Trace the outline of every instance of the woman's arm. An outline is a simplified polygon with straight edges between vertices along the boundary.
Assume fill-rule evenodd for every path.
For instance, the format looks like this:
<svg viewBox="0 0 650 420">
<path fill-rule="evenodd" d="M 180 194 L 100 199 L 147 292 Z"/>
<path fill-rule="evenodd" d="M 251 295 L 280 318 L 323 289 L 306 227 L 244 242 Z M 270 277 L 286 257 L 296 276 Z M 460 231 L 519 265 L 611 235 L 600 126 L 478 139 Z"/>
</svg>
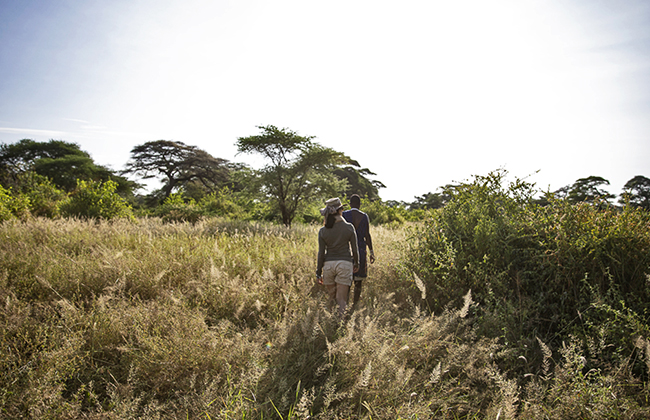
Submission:
<svg viewBox="0 0 650 420">
<path fill-rule="evenodd" d="M 316 274 L 318 278 L 322 277 L 322 271 L 324 263 L 326 245 L 324 239 L 323 239 L 320 231 L 319 230 L 318 238 L 318 242 L 319 246 L 317 258 L 317 267 Z"/>
</svg>

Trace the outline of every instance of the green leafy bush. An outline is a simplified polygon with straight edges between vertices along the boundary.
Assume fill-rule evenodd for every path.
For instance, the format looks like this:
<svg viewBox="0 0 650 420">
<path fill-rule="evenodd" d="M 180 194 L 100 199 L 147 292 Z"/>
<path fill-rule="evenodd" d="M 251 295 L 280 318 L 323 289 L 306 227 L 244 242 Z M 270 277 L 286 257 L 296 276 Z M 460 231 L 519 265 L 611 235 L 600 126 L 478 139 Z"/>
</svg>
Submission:
<svg viewBox="0 0 650 420">
<path fill-rule="evenodd" d="M 202 209 L 206 215 L 213 216 L 225 217 L 232 220 L 244 220 L 255 221 L 272 220 L 274 217 L 268 205 L 261 201 L 248 197 L 245 193 L 233 191 L 226 186 L 218 191 L 210 194 L 202 198 L 198 204 Z"/>
<path fill-rule="evenodd" d="M 375 225 L 390 224 L 403 224 L 406 220 L 406 209 L 397 205 L 393 206 L 389 206 L 385 203 L 379 200 L 373 201 L 362 199 L 361 210 L 368 214 L 371 224 Z"/>
<path fill-rule="evenodd" d="M 237 203 L 235 198 L 228 188 L 224 188 L 216 192 L 212 193 L 202 198 L 199 202 L 199 206 L 203 209 L 206 214 L 217 216 L 227 217 L 233 219 L 240 219 L 244 218 L 245 209 Z"/>
<path fill-rule="evenodd" d="M 406 222 L 422 221 L 429 217 L 429 210 L 421 209 L 407 209 L 403 203 L 390 201 L 386 202 L 379 200 L 369 200 L 366 198 L 362 198 L 361 206 L 361 210 L 368 214 L 371 224 L 376 225 L 400 225 Z"/>
<path fill-rule="evenodd" d="M 419 228 L 410 239 L 411 258 L 408 267 L 425 281 L 430 292 L 428 299 L 432 308 L 438 309 L 451 300 L 456 300 L 467 290 L 471 289 L 475 295 L 485 298 L 492 294 L 510 294 L 510 287 L 495 277 L 506 271 L 519 249 L 508 244 L 518 238 L 518 221 L 528 205 L 529 186 L 522 184 L 508 188 L 502 186 L 505 176 L 505 172 L 496 172 L 484 177 L 478 175 L 473 182 L 456 186 L 445 192 L 452 197 L 445 207 L 430 212 L 432 216 Z"/>
<path fill-rule="evenodd" d="M 452 198 L 444 208 L 434 211 L 431 219 L 422 225 L 410 239 L 410 250 L 404 266 L 422 279 L 428 291 L 427 302 L 431 309 L 439 312 L 448 301 L 456 301 L 470 288 L 477 300 L 502 316 L 516 313 L 517 319 L 511 318 L 509 327 L 525 335 L 541 330 L 550 335 L 578 327 L 581 315 L 588 314 L 595 302 L 603 302 L 618 307 L 621 301 L 633 312 L 644 314 L 649 310 L 650 294 L 647 277 L 650 272 L 650 216 L 647 212 L 628 208 L 622 210 L 585 203 L 573 205 L 566 201 L 550 199 L 549 204 L 543 207 L 533 203 L 534 186 L 523 181 L 505 182 L 505 170 L 477 177 L 472 182 L 453 187 L 448 192 Z"/>
<path fill-rule="evenodd" d="M 210 217 L 220 217 L 232 220 L 241 220 L 256 221 L 267 220 L 273 217 L 267 206 L 263 203 L 246 197 L 240 193 L 236 193 L 225 187 L 218 191 L 204 196 L 197 202 L 191 198 L 187 199 L 183 192 L 173 193 L 162 202 L 151 214 L 162 218 L 166 222 L 185 222 L 196 223 L 203 218 Z"/>
<path fill-rule="evenodd" d="M 24 218 L 29 216 L 29 211 L 30 203 L 29 198 L 21 194 L 14 194 L 11 189 L 6 189 L 0 185 L 0 222 L 16 218 Z"/>
<path fill-rule="evenodd" d="M 52 218 L 60 215 L 60 205 L 67 199 L 67 194 L 55 186 L 50 179 L 37 173 L 28 171 L 23 173 L 18 176 L 18 183 L 22 192 L 29 200 L 30 213 L 34 216 L 39 216 Z"/>
<path fill-rule="evenodd" d="M 154 210 L 153 214 L 156 216 L 161 217 L 163 221 L 167 223 L 176 222 L 186 222 L 195 223 L 201 219 L 204 215 L 201 209 L 197 205 L 194 199 L 190 199 L 186 200 L 182 192 L 171 193 L 167 198 L 164 199 L 163 203 Z"/>
<path fill-rule="evenodd" d="M 132 208 L 127 204 L 125 200 L 116 193 L 117 183 L 111 180 L 104 182 L 77 180 L 77 187 L 70 195 L 69 199 L 61 205 L 61 215 L 92 219 L 133 218 Z"/>
</svg>

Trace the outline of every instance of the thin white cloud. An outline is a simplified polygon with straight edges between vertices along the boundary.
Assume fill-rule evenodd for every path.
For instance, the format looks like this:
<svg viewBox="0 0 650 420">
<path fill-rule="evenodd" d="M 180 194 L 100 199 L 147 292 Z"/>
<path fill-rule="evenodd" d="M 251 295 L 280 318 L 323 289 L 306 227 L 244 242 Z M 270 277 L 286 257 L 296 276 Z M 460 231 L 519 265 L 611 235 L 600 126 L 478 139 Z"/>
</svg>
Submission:
<svg viewBox="0 0 650 420">
<path fill-rule="evenodd" d="M 66 135 L 67 133 L 62 131 L 52 130 L 47 130 L 24 128 L 0 127 L 0 132 L 4 133 L 13 134 L 25 135 L 30 136 L 40 136 L 61 137 Z"/>
<path fill-rule="evenodd" d="M 84 120 L 80 119 L 68 118 L 63 118 L 64 121 L 75 122 L 85 124 L 91 124 L 91 122 Z"/>
<path fill-rule="evenodd" d="M 110 138 L 104 138 L 104 140 L 123 140 L 144 139 L 143 142 L 150 140 L 155 137 L 150 134 L 139 132 L 124 131 L 110 130 L 106 127 L 98 126 L 93 126 L 89 127 L 83 127 L 83 130 L 68 133 L 73 136 L 92 138 L 98 140 L 102 140 L 102 137 L 111 136 Z"/>
</svg>

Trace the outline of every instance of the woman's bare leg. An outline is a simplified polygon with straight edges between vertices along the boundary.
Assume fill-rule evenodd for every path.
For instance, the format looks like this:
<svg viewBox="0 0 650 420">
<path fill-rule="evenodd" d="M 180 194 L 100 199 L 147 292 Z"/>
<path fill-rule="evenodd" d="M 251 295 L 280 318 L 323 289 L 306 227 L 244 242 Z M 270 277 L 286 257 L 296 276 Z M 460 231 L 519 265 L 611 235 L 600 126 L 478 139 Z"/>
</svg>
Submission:
<svg viewBox="0 0 650 420">
<path fill-rule="evenodd" d="M 350 286 L 341 284 L 336 284 L 336 301 L 338 305 L 339 317 L 342 320 L 344 317 L 347 305 L 349 294 Z"/>
<path fill-rule="evenodd" d="M 328 294 L 329 298 L 329 303 L 332 304 L 336 302 L 337 289 L 337 285 L 335 284 L 331 284 L 333 285 L 326 285 L 326 290 Z"/>
</svg>

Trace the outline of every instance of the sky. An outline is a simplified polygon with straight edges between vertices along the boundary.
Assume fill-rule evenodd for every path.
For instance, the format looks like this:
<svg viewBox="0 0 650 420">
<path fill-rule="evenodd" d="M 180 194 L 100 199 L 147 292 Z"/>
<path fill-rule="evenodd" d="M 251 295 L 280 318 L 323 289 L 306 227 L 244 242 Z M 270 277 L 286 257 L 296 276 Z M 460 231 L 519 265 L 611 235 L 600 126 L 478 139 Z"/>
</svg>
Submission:
<svg viewBox="0 0 650 420">
<path fill-rule="evenodd" d="M 0 143 L 13 143 L 25 138 L 41 141 L 54 139 L 77 143 L 99 164 L 123 170 L 133 147 L 155 140 L 174 140 L 201 148 L 216 157 L 260 167 L 262 159 L 236 153 L 236 139 L 261 133 L 258 126 L 273 125 L 291 130 L 352 157 L 387 186 L 379 192 L 383 200 L 413 201 L 417 196 L 500 169 L 535 184 L 541 190 L 555 190 L 588 176 L 601 176 L 611 183 L 605 190 L 619 195 L 624 184 L 636 175 L 650 176 L 650 2 L 638 0 L 405 0 L 401 1 L 365 0 L 75 0 L 0 0 Z"/>
</svg>

